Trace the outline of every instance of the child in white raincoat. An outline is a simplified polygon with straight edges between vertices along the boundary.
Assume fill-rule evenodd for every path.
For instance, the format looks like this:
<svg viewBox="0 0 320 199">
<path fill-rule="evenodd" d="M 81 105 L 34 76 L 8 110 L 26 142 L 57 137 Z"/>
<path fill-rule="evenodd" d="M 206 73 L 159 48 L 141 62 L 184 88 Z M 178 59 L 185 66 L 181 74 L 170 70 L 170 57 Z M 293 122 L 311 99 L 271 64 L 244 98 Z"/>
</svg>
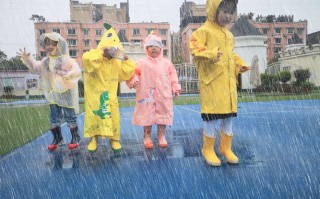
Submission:
<svg viewBox="0 0 320 199">
<path fill-rule="evenodd" d="M 135 75 L 131 80 L 127 82 L 128 86 L 132 88 L 136 88 L 136 104 L 133 119 L 133 124 L 136 125 L 143 126 L 144 134 L 144 148 L 153 148 L 153 143 L 151 137 L 151 133 L 152 125 L 157 124 L 159 147 L 167 147 L 167 143 L 165 136 L 166 125 L 172 125 L 173 119 L 173 95 L 178 96 L 180 92 L 181 88 L 180 84 L 178 83 L 178 79 L 175 67 L 170 60 L 163 58 L 163 52 L 162 54 L 163 45 L 160 37 L 158 37 L 152 32 L 146 39 L 144 43 L 144 49 L 146 54 L 146 58 L 140 59 L 136 65 Z"/>
<path fill-rule="evenodd" d="M 118 86 L 119 82 L 127 80 L 131 78 L 134 72 L 134 64 L 126 55 L 122 55 L 124 50 L 115 30 L 110 25 L 105 23 L 106 32 L 103 35 L 96 49 L 93 49 L 85 53 L 82 58 L 85 71 L 84 80 L 85 108 L 84 137 L 91 139 L 87 147 L 89 152 L 94 152 L 97 150 L 99 137 L 105 138 L 109 138 L 111 146 L 114 151 L 118 151 L 121 149 L 120 138 L 120 119 L 119 106 L 117 94 Z"/>
<path fill-rule="evenodd" d="M 78 133 L 77 117 L 76 113 L 80 112 L 79 111 L 78 82 L 81 76 L 81 71 L 76 61 L 71 58 L 70 59 L 68 45 L 60 34 L 53 32 L 51 33 L 45 33 L 40 36 L 40 44 L 45 50 L 48 56 L 37 62 L 25 49 L 21 50 L 17 54 L 30 70 L 35 73 L 39 74 L 42 78 L 44 94 L 50 105 L 50 117 L 51 131 L 53 135 L 53 143 L 47 147 L 49 151 L 55 150 L 57 146 L 63 143 L 63 139 L 60 126 L 62 122 L 61 120 L 63 113 L 72 136 L 72 140 L 68 146 L 70 150 L 79 147 L 80 137 Z"/>
<path fill-rule="evenodd" d="M 204 126 L 203 137 L 204 141 L 202 153 L 207 163 L 213 166 L 220 166 L 221 162 L 214 150 L 215 136 L 220 133 L 220 141 L 219 152 L 226 158 L 227 162 L 234 164 L 238 163 L 238 158 L 233 152 L 231 148 L 233 135 L 232 128 L 232 118 L 237 116 L 237 80 L 238 74 L 246 71 L 250 69 L 247 65 L 238 55 L 233 52 L 234 44 L 234 39 L 232 33 L 225 27 L 230 22 L 238 2 L 237 0 L 207 0 L 206 8 L 207 16 L 207 21 L 200 28 L 193 32 L 190 42 L 190 51 L 194 58 L 197 67 L 199 80 L 201 103 L 201 115 L 204 122 Z"/>
</svg>

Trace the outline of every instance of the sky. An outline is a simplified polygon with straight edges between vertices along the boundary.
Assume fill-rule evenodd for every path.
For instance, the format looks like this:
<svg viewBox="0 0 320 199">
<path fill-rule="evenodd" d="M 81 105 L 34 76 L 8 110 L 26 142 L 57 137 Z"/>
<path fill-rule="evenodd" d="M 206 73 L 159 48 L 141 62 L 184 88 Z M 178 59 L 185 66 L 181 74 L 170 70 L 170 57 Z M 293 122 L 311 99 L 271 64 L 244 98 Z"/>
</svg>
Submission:
<svg viewBox="0 0 320 199">
<path fill-rule="evenodd" d="M 19 48 L 26 47 L 33 55 L 35 52 L 35 37 L 33 21 L 29 20 L 33 13 L 44 16 L 47 21 L 56 22 L 67 22 L 70 16 L 69 5 L 69 0 L 7 0 L 0 0 L 0 50 L 7 54 L 8 58 L 15 56 Z M 254 18 L 258 15 L 294 15 L 294 20 L 308 20 L 308 33 L 312 33 L 320 30 L 320 0 L 239 0 L 238 7 L 238 14 L 246 14 L 250 12 L 254 13 Z M 180 18 L 179 10 L 184 0 L 129 0 L 129 13 L 131 22 L 169 22 L 171 26 L 171 31 L 177 32 L 179 28 Z M 95 4 L 101 3 L 109 5 L 117 4 L 119 8 L 119 2 L 126 2 L 126 0 L 78 0 L 82 3 L 92 2 Z M 200 4 L 205 4 L 206 0 L 188 0 Z"/>
</svg>

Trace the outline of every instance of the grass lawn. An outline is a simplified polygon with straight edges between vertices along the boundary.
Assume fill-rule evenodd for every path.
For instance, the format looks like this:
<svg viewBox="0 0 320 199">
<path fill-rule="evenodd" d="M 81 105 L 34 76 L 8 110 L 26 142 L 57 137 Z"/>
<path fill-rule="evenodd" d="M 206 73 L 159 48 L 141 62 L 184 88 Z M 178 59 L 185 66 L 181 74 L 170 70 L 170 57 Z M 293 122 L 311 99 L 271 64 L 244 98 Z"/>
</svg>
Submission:
<svg viewBox="0 0 320 199">
<path fill-rule="evenodd" d="M 48 130 L 50 128 L 49 123 L 49 105 L 40 105 L 42 106 L 28 107 L 12 107 L 0 108 L 0 155 L 3 155 L 20 146 L 31 141 Z M 309 95 L 284 95 L 265 93 L 259 94 L 239 93 L 239 102 L 273 101 L 282 100 L 297 100 L 320 99 L 320 92 L 316 92 Z M 199 104 L 200 100 L 199 95 L 186 95 L 174 100 L 174 105 Z M 135 100 L 130 98 L 126 99 L 119 99 L 120 107 L 129 107 L 134 106 Z M 84 112 L 83 103 L 80 107 L 80 112 Z"/>
</svg>

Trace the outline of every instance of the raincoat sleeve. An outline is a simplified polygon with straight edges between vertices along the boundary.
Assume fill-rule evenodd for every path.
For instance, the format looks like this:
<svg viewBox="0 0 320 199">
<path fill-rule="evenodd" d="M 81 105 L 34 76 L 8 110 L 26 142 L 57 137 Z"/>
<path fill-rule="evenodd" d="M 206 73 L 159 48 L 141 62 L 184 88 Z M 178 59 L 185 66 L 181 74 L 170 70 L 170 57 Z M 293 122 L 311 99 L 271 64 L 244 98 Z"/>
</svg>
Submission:
<svg viewBox="0 0 320 199">
<path fill-rule="evenodd" d="M 87 52 L 82 56 L 83 66 L 85 70 L 85 71 L 90 73 L 99 68 L 99 67 L 103 65 L 102 63 L 103 59 L 103 51 L 99 49 L 93 49 Z"/>
<path fill-rule="evenodd" d="M 235 53 L 233 53 L 233 58 L 236 66 L 235 70 L 236 72 L 235 76 L 236 74 L 236 78 L 240 73 L 244 73 L 240 71 L 241 67 L 243 67 L 248 68 L 248 67 L 245 61 L 240 58 L 240 56 Z"/>
<path fill-rule="evenodd" d="M 135 71 L 133 75 L 130 79 L 126 81 L 126 83 L 129 88 L 133 88 L 134 81 L 135 82 L 139 82 L 141 72 L 141 68 L 138 62 L 135 67 Z"/>
<path fill-rule="evenodd" d="M 207 38 L 206 31 L 202 30 L 203 29 L 199 29 L 192 33 L 189 45 L 190 50 L 191 54 L 194 58 L 195 59 L 199 59 L 203 58 L 205 59 L 214 60 L 212 61 L 218 60 L 218 52 L 219 48 L 217 47 L 210 49 L 206 46 L 206 42 Z"/>
<path fill-rule="evenodd" d="M 70 60 L 71 69 L 67 72 L 65 76 L 69 82 L 73 83 L 77 83 L 81 77 L 81 72 L 80 68 L 78 64 L 75 60 L 71 59 Z"/>
<path fill-rule="evenodd" d="M 171 83 L 172 93 L 180 92 L 181 90 L 181 86 L 178 82 L 178 78 L 177 73 L 175 67 L 172 63 L 170 63 L 169 72 L 170 81 Z"/>
<path fill-rule="evenodd" d="M 21 58 L 21 60 L 28 68 L 32 73 L 40 74 L 43 69 L 42 64 L 43 66 L 43 62 L 45 58 L 44 59 L 40 61 L 36 61 L 32 56 L 28 56 L 27 58 Z"/>
<path fill-rule="evenodd" d="M 134 75 L 135 69 L 135 65 L 133 61 L 131 60 L 124 60 L 120 62 L 122 63 L 118 65 L 119 67 L 118 66 L 119 76 L 119 82 L 125 81 L 130 79 Z"/>
</svg>

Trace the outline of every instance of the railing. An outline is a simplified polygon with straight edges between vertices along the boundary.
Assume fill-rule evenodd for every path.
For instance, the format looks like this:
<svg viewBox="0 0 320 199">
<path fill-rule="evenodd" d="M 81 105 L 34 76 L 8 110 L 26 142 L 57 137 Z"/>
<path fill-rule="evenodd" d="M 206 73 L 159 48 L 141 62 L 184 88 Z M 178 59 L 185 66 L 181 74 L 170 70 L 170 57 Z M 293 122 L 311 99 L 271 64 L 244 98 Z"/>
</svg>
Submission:
<svg viewBox="0 0 320 199">
<path fill-rule="evenodd" d="M 199 93 L 198 76 L 196 68 L 197 67 L 193 64 L 177 64 L 175 65 L 178 75 L 179 79 L 179 83 L 181 84 L 182 93 Z"/>
</svg>

